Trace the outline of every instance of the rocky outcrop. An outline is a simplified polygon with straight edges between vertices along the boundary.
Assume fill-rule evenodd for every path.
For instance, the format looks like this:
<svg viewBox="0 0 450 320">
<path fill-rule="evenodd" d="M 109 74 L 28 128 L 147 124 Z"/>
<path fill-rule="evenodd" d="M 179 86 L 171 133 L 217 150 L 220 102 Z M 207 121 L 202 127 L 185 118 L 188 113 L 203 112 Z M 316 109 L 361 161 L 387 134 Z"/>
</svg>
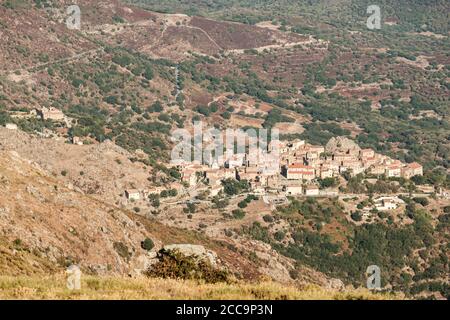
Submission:
<svg viewBox="0 0 450 320">
<path fill-rule="evenodd" d="M 216 253 L 214 251 L 208 250 L 202 245 L 184 244 L 173 244 L 164 246 L 159 252 L 152 251 L 145 254 L 139 256 L 134 260 L 132 261 L 129 275 L 135 277 L 141 276 L 160 260 L 161 256 L 165 253 L 175 251 L 181 254 L 186 257 L 192 257 L 199 261 L 205 261 L 209 263 L 213 268 L 218 268 L 220 263 Z"/>
<path fill-rule="evenodd" d="M 134 259 L 131 263 L 130 271 L 129 275 L 133 277 L 137 277 L 143 275 L 145 271 L 146 271 L 153 265 L 158 262 L 157 256 L 156 252 L 153 251 L 139 256 Z"/>
<path fill-rule="evenodd" d="M 83 268 L 88 269 L 98 274 L 115 273 L 126 273 L 129 268 L 128 260 L 124 253 L 118 251 L 114 244 L 119 243 L 130 257 L 137 256 L 145 251 L 140 246 L 141 241 L 147 237 L 151 237 L 144 227 L 136 223 L 126 212 L 108 204 L 98 201 L 67 188 L 48 173 L 43 172 L 35 168 L 29 160 L 21 158 L 16 152 L 0 152 L 0 237 L 4 237 L 7 243 L 15 243 L 52 263 L 61 265 L 77 263 Z M 6 265 L 4 275 L 9 272 Z"/>
<path fill-rule="evenodd" d="M 343 282 L 339 279 L 331 278 L 333 279 L 329 279 L 327 283 L 326 283 L 324 287 L 327 289 L 334 290 L 344 290 L 345 288 L 345 286 Z"/>
<path fill-rule="evenodd" d="M 327 144 L 325 148 L 325 151 L 331 153 L 358 153 L 361 149 L 357 143 L 350 139 L 345 137 L 332 137 Z"/>
<path fill-rule="evenodd" d="M 171 245 L 167 245 L 163 247 L 163 250 L 168 251 L 177 251 L 187 257 L 195 257 L 200 260 L 204 260 L 209 262 L 213 267 L 217 267 L 218 263 L 218 258 L 216 253 L 210 250 L 208 250 L 203 246 L 199 245 L 187 244 L 173 244 Z"/>
</svg>

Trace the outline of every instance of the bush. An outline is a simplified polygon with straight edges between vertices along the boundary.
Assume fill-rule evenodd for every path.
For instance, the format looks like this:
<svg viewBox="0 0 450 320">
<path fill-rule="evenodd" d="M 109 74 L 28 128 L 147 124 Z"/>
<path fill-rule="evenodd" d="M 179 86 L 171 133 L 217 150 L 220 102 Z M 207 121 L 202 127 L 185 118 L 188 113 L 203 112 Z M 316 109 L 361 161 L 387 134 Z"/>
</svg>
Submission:
<svg viewBox="0 0 450 320">
<path fill-rule="evenodd" d="M 224 185 L 224 190 L 226 194 L 231 196 L 233 195 L 237 195 L 243 192 L 248 191 L 249 187 L 248 181 L 244 180 L 238 181 L 234 179 L 227 179 L 222 181 L 223 187 Z"/>
<path fill-rule="evenodd" d="M 246 200 L 242 201 L 238 203 L 238 207 L 242 209 L 247 207 L 247 205 L 248 205 L 246 201 L 244 201 Z"/>
<path fill-rule="evenodd" d="M 285 232 L 281 231 L 277 231 L 274 235 L 274 238 L 278 241 L 282 241 L 285 237 Z"/>
<path fill-rule="evenodd" d="M 232 214 L 235 219 L 243 219 L 245 216 L 246 215 L 244 211 L 239 209 L 237 209 L 232 211 Z"/>
<path fill-rule="evenodd" d="M 231 116 L 230 112 L 226 111 L 224 112 L 223 112 L 221 116 L 225 119 L 228 120 L 232 117 Z"/>
<path fill-rule="evenodd" d="M 338 185 L 338 180 L 335 178 L 324 178 L 326 179 L 321 179 L 319 180 L 320 188 L 323 189 L 334 187 Z"/>
<path fill-rule="evenodd" d="M 186 257 L 176 250 L 167 251 L 163 249 L 158 253 L 159 261 L 148 269 L 145 274 L 150 277 L 190 280 L 201 280 L 209 283 L 228 282 L 229 280 L 228 272 L 214 268 L 208 261 L 200 260 L 195 256 Z"/>
<path fill-rule="evenodd" d="M 382 211 L 378 211 L 377 214 L 380 219 L 384 219 L 388 218 L 389 214 L 388 216 L 388 213 Z"/>
<path fill-rule="evenodd" d="M 188 203 L 187 206 L 187 208 L 186 208 L 188 213 L 192 213 L 192 214 L 196 212 L 196 205 L 193 203 Z"/>
<path fill-rule="evenodd" d="M 414 202 L 421 204 L 422 206 L 426 206 L 429 205 L 429 200 L 427 198 L 423 197 L 416 197 L 412 199 L 415 201 Z"/>
<path fill-rule="evenodd" d="M 152 113 L 156 112 L 160 112 L 163 111 L 163 107 L 160 101 L 158 101 L 154 102 L 148 109 L 147 107 L 147 111 Z"/>
<path fill-rule="evenodd" d="M 142 240 L 141 246 L 143 249 L 149 251 L 153 249 L 154 247 L 154 243 L 150 238 L 146 238 L 143 242 Z"/>
<path fill-rule="evenodd" d="M 351 214 L 352 221 L 353 220 L 357 222 L 362 221 L 362 214 L 361 216 L 360 212 L 357 211 L 352 213 Z"/>
<path fill-rule="evenodd" d="M 274 221 L 274 219 L 271 215 L 267 214 L 268 215 L 263 216 L 263 220 L 268 223 L 270 223 Z"/>
</svg>

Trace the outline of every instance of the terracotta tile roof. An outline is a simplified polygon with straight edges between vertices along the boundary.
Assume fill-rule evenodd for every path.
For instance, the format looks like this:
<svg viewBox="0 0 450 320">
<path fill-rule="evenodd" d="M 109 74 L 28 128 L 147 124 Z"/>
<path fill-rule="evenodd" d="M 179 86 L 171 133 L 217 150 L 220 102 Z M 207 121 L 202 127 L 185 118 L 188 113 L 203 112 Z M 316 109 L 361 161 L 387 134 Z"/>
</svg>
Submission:
<svg viewBox="0 0 450 320">
<path fill-rule="evenodd" d="M 414 162 L 407 165 L 407 166 L 412 169 L 417 169 L 422 168 L 422 165 L 418 164 L 420 163 Z"/>
<path fill-rule="evenodd" d="M 288 168 L 291 169 L 303 169 L 312 170 L 315 169 L 311 166 L 309 166 L 301 164 L 294 164 L 296 163 L 289 165 Z"/>
</svg>

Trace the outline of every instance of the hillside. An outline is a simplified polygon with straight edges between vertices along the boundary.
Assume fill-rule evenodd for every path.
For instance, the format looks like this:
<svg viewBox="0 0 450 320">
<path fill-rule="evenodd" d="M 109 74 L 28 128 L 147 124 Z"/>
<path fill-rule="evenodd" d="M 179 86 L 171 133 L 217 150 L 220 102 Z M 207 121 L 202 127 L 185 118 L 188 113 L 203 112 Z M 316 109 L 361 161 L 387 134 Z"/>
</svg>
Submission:
<svg viewBox="0 0 450 320">
<path fill-rule="evenodd" d="M 116 274 L 132 274 L 147 253 L 140 245 L 145 238 L 151 238 L 154 242 L 156 251 L 164 245 L 175 243 L 199 244 L 217 253 L 222 265 L 232 271 L 236 277 L 249 280 L 265 276 L 286 283 L 295 283 L 288 275 L 287 268 L 292 268 L 292 263 L 287 259 L 280 257 L 268 248 L 255 243 L 244 246 L 236 240 L 226 239 L 218 241 L 196 231 L 187 231 L 174 227 L 165 226 L 155 219 L 142 216 L 111 204 L 108 197 L 101 194 L 92 195 L 74 187 L 68 178 L 58 174 L 53 175 L 41 167 L 42 159 L 29 154 L 30 158 L 23 158 L 15 151 L 3 150 L 0 159 L 0 174 L 2 187 L 0 191 L 0 228 L 2 236 L 2 249 L 4 253 L 0 267 L 3 275 L 44 274 L 51 270 L 61 270 L 72 263 L 79 263 L 88 273 L 101 275 Z M 330 286 L 331 281 L 325 276 L 308 268 L 302 267 L 301 277 L 297 279 L 297 283 L 314 283 L 325 286 Z M 60 144 L 47 139 L 47 150 L 58 150 L 70 155 L 71 149 L 77 149 L 77 146 Z M 134 169 L 124 161 L 116 170 L 120 170 L 127 167 L 131 174 L 140 173 L 140 167 Z M 98 157 L 96 166 L 101 167 L 108 159 L 108 154 Z M 263 257 L 255 260 L 249 252 L 257 248 Z M 260 259 L 266 259 L 270 256 L 271 268 L 266 268 Z M 119 156 L 126 151 L 117 148 L 115 156 Z M 19 133 L 24 138 L 27 134 Z M 54 160 L 53 165 L 60 161 Z"/>
</svg>

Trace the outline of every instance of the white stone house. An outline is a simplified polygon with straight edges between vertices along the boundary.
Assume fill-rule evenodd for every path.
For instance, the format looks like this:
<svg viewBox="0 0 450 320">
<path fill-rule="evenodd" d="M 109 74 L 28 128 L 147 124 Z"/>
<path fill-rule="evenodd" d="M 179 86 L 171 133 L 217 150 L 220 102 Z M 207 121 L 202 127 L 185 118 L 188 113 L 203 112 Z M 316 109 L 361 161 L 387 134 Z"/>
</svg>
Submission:
<svg viewBox="0 0 450 320">
<path fill-rule="evenodd" d="M 134 201 L 140 200 L 140 194 L 139 190 L 135 189 L 129 189 L 125 191 L 125 196 L 126 196 L 128 200 L 136 200 Z"/>
</svg>

